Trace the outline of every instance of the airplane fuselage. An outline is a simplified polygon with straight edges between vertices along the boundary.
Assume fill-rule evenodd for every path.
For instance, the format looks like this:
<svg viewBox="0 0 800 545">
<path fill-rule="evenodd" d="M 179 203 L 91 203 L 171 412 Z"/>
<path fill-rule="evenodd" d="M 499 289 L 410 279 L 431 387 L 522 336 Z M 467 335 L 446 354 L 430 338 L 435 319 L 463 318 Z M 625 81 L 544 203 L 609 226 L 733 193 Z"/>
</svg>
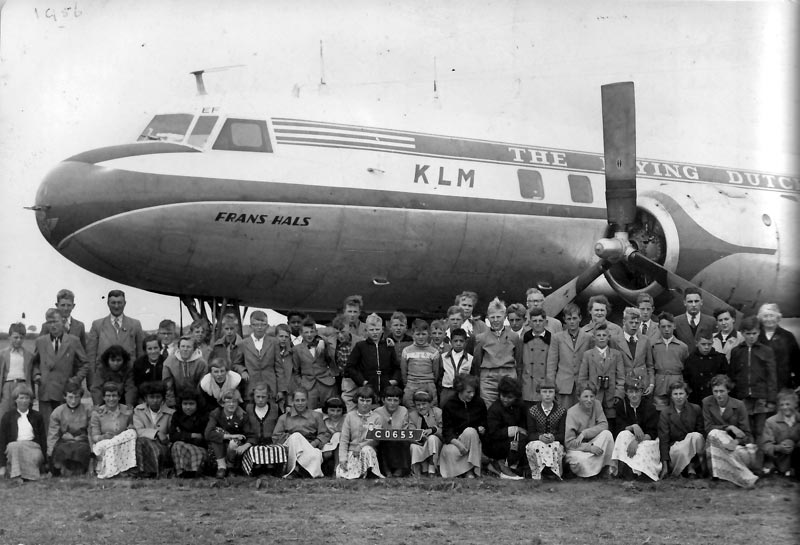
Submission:
<svg viewBox="0 0 800 545">
<path fill-rule="evenodd" d="M 596 260 L 591 243 L 607 233 L 602 154 L 297 118 L 224 115 L 212 111 L 183 117 L 177 130 L 165 128 L 171 120 L 153 121 L 140 142 L 94 150 L 66 159 L 45 178 L 36 197 L 40 230 L 60 253 L 84 268 L 115 281 L 164 294 L 227 298 L 252 306 L 323 313 L 339 307 L 346 294 L 362 294 L 371 310 L 442 314 L 462 289 L 476 290 L 486 301 L 495 294 L 509 302 L 522 301 L 527 288 L 538 285 L 560 286 Z M 797 251 L 799 180 L 797 176 L 647 159 L 637 160 L 638 204 L 644 218 L 637 240 L 666 267 L 702 286 L 747 314 L 765 302 L 778 302 L 787 316 L 800 313 Z M 593 290 L 619 293 L 630 301 L 642 289 L 660 295 L 658 284 L 624 278 L 612 270 Z"/>
</svg>

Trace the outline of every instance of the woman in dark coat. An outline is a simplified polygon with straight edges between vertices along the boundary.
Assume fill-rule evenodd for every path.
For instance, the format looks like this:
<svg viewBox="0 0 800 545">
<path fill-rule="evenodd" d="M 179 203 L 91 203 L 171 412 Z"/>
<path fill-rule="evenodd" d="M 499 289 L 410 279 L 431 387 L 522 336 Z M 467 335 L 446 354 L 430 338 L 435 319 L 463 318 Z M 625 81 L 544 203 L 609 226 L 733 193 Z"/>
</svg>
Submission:
<svg viewBox="0 0 800 545">
<path fill-rule="evenodd" d="M 522 455 L 526 441 L 525 415 L 524 408 L 521 403 L 521 387 L 518 381 L 509 377 L 502 377 L 498 385 L 498 399 L 492 403 L 487 412 L 487 429 L 483 444 L 483 453 L 492 460 L 486 470 L 501 478 L 517 480 L 522 478 L 513 468 L 518 466 L 519 460 L 524 459 Z"/>
<path fill-rule="evenodd" d="M 202 469 L 208 457 L 208 447 L 204 435 L 208 419 L 207 412 L 202 408 L 203 401 L 201 396 L 196 390 L 184 389 L 178 393 L 175 413 L 170 422 L 169 438 L 172 442 L 171 453 L 176 475 L 183 478 L 196 476 Z"/>
<path fill-rule="evenodd" d="M 458 375 L 454 381 L 455 396 L 449 400 L 443 408 L 443 432 L 444 444 L 440 457 L 440 474 L 445 478 L 463 475 L 469 479 L 481 476 L 481 436 L 485 434 L 487 422 L 487 409 L 482 399 L 476 395 L 478 379 L 471 375 Z"/>
<path fill-rule="evenodd" d="M 46 432 L 42 416 L 31 408 L 33 393 L 30 387 L 25 383 L 21 383 L 14 388 L 12 394 L 16 407 L 5 414 L 0 421 L 0 476 L 6 475 L 10 479 L 19 478 L 26 480 L 38 480 L 41 476 L 41 469 L 44 465 L 46 460 Z"/>
</svg>

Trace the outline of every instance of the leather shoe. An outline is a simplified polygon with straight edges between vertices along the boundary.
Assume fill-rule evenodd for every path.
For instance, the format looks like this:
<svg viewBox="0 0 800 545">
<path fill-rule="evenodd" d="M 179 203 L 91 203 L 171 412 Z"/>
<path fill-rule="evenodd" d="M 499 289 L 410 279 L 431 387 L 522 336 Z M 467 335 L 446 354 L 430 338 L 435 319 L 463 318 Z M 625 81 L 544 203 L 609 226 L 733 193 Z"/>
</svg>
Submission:
<svg viewBox="0 0 800 545">
<path fill-rule="evenodd" d="M 219 479 L 223 479 L 226 477 L 227 473 L 227 469 L 225 468 L 219 468 L 216 473 L 216 478 Z"/>
</svg>

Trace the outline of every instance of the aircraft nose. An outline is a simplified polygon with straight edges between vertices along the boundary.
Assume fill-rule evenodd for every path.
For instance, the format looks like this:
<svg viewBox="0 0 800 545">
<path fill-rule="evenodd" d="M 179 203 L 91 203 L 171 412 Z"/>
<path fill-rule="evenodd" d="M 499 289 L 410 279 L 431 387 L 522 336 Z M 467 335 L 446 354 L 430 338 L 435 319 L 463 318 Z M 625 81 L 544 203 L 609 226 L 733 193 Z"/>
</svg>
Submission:
<svg viewBox="0 0 800 545">
<path fill-rule="evenodd" d="M 128 157 L 168 153 L 197 152 L 192 148 L 177 144 L 162 142 L 147 142 L 101 148 L 81 153 L 59 163 L 45 176 L 37 192 L 34 208 L 39 229 L 47 241 L 57 249 L 61 249 L 68 237 L 82 229 L 113 214 L 123 213 L 147 198 L 140 174 L 107 166 L 105 162 Z"/>
<path fill-rule="evenodd" d="M 106 185 L 108 173 L 93 164 L 80 161 L 66 160 L 59 164 L 46 175 L 37 192 L 34 208 L 39 229 L 42 234 L 49 243 L 57 248 L 64 238 L 87 224 L 101 207 L 102 200 L 106 198 L 108 191 L 101 189 Z"/>
</svg>

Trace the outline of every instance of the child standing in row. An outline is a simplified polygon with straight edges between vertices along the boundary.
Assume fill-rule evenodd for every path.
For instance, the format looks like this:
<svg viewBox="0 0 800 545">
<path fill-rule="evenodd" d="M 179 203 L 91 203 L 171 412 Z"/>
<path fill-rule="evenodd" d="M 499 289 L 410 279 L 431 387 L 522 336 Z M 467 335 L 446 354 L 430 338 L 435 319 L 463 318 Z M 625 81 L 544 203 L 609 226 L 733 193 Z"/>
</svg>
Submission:
<svg viewBox="0 0 800 545">
<path fill-rule="evenodd" d="M 469 375 L 471 372 L 473 361 L 473 356 L 466 351 L 467 335 L 465 331 L 459 327 L 451 331 L 451 341 L 452 349 L 442 357 L 442 372 L 440 382 L 439 406 L 443 407 L 451 398 L 455 396 L 454 383 L 454 378 L 460 374 Z"/>
<path fill-rule="evenodd" d="M 439 405 L 435 381 L 440 372 L 440 358 L 438 350 L 430 345 L 428 341 L 429 336 L 428 323 L 423 320 L 416 319 L 412 325 L 413 339 L 413 344 L 405 347 L 402 352 L 400 364 L 402 382 L 405 386 L 403 401 L 405 407 L 413 408 L 413 398 L 414 392 L 421 390 L 428 392 L 431 397 L 433 407 Z"/>
</svg>

